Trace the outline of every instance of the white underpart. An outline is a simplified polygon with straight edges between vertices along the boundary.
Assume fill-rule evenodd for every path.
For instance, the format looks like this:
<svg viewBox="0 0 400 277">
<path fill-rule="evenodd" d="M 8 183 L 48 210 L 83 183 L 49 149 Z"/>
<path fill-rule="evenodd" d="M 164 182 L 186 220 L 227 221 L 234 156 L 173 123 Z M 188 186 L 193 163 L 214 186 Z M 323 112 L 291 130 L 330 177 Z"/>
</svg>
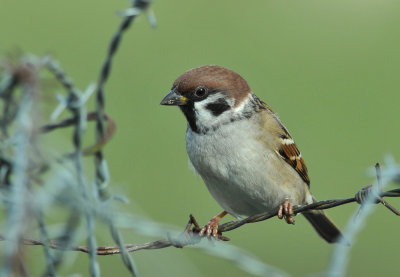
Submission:
<svg viewBox="0 0 400 277">
<path fill-rule="evenodd" d="M 307 194 L 306 199 L 306 203 L 309 204 L 313 204 L 311 203 L 315 202 L 315 200 L 311 194 L 309 194 L 311 193 Z"/>
<path fill-rule="evenodd" d="M 200 109 L 210 102 L 205 100 L 195 104 L 196 109 L 199 108 L 197 115 L 199 119 L 205 120 L 202 124 L 207 127 L 226 121 L 230 123 L 220 125 L 216 129 L 205 134 L 198 134 L 188 128 L 186 138 L 187 151 L 192 165 L 205 182 L 211 194 L 226 211 L 238 218 L 276 209 L 287 198 L 293 205 L 302 204 L 311 200 L 306 198 L 308 191 L 307 186 L 296 171 L 279 156 L 274 150 L 267 147 L 259 140 L 272 135 L 258 127 L 257 114 L 249 119 L 245 118 L 230 122 L 232 116 L 239 117 L 234 113 L 240 112 L 247 108 L 248 100 L 244 100 L 242 105 L 227 111 L 215 118 L 209 111 Z"/>
</svg>

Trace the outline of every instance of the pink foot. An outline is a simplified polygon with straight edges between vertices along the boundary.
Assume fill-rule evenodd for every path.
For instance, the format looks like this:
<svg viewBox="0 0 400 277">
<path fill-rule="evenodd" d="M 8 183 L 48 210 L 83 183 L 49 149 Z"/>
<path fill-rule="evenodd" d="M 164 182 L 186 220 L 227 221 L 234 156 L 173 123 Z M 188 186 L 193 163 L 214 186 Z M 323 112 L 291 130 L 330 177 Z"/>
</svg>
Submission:
<svg viewBox="0 0 400 277">
<path fill-rule="evenodd" d="M 279 207 L 278 214 L 278 218 L 281 219 L 285 217 L 286 222 L 289 224 L 293 224 L 295 223 L 294 216 L 293 207 L 291 203 L 290 203 L 288 199 L 286 199 Z"/>
<path fill-rule="evenodd" d="M 221 235 L 218 232 L 219 223 L 220 219 L 224 217 L 227 213 L 226 211 L 221 212 L 221 213 L 214 217 L 200 230 L 199 235 L 201 236 L 206 235 L 209 239 L 211 236 L 218 239 L 222 239 Z"/>
</svg>

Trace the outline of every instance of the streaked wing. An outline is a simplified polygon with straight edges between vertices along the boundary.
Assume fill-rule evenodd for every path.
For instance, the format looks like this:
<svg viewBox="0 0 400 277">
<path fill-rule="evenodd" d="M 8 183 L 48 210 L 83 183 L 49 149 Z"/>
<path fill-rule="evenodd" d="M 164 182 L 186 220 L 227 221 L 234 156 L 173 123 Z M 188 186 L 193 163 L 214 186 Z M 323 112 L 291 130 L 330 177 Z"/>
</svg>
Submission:
<svg viewBox="0 0 400 277">
<path fill-rule="evenodd" d="M 305 182 L 309 185 L 310 185 L 310 181 L 307 168 L 303 158 L 302 158 L 301 154 L 293 140 L 287 132 L 285 129 L 286 133 L 286 134 L 280 136 L 282 143 L 280 150 L 279 148 L 279 153 L 285 161 L 291 165 L 298 173 L 304 181 Z"/>
<path fill-rule="evenodd" d="M 272 130 L 272 133 L 276 135 L 279 140 L 278 149 L 278 154 L 291 166 L 292 166 L 308 186 L 310 186 L 310 181 L 307 168 L 303 158 L 302 158 L 301 154 L 294 141 L 285 127 L 281 122 L 277 116 L 271 109 L 268 105 L 261 101 L 260 99 L 256 98 L 257 103 L 258 111 L 263 110 L 272 117 L 274 121 L 269 120 L 264 124 L 268 124 L 268 127 Z"/>
</svg>

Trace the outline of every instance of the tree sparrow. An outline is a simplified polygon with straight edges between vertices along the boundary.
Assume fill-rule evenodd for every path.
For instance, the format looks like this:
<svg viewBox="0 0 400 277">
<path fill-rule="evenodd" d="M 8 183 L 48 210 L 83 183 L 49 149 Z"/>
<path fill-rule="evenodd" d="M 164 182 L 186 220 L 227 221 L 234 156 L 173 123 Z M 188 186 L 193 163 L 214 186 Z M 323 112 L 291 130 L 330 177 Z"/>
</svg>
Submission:
<svg viewBox="0 0 400 277">
<path fill-rule="evenodd" d="M 246 81 L 238 74 L 224 67 L 213 65 L 208 65 L 192 69 L 179 76 L 173 84 L 171 91 L 161 100 L 161 105 L 175 105 L 180 107 L 188 122 L 186 134 L 186 146 L 189 159 L 195 170 L 202 178 L 210 192 L 224 210 L 223 212 L 211 219 L 207 225 L 202 228 L 200 235 L 219 237 L 218 228 L 219 220 L 228 213 L 237 218 L 241 218 L 279 209 L 278 216 L 281 220 L 284 216 L 288 223 L 294 224 L 293 205 L 311 204 L 316 201 L 309 191 L 310 181 L 305 163 L 292 137 L 274 112 L 252 92 Z M 341 236 L 340 231 L 323 211 L 314 210 L 302 213 L 321 237 L 330 243 L 336 242 Z"/>
</svg>

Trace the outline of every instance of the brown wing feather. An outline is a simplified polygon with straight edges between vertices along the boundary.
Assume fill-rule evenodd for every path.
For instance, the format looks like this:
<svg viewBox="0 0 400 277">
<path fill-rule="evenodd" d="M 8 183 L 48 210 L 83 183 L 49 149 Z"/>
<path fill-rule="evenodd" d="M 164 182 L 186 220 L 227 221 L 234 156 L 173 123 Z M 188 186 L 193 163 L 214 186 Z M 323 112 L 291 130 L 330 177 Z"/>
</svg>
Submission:
<svg viewBox="0 0 400 277">
<path fill-rule="evenodd" d="M 300 152 L 297 147 L 295 143 L 290 143 L 292 144 L 282 144 L 280 150 L 279 148 L 279 153 L 287 163 L 291 165 L 298 173 L 304 181 L 305 182 L 309 185 L 310 185 L 310 181 L 307 168 L 303 158 L 301 156 Z M 286 134 L 281 136 L 282 139 L 292 139 L 288 133 Z"/>
<path fill-rule="evenodd" d="M 310 180 L 308 175 L 308 171 L 304 160 L 301 156 L 300 152 L 293 140 L 288 131 L 278 118 L 276 114 L 272 110 L 269 106 L 255 96 L 256 105 L 259 110 L 257 111 L 263 110 L 273 117 L 276 128 L 276 132 L 279 137 L 281 141 L 280 148 L 278 151 L 281 157 L 291 166 L 292 166 L 308 186 L 310 186 Z M 283 143 L 286 139 L 286 141 L 291 140 L 293 143 Z"/>
</svg>

